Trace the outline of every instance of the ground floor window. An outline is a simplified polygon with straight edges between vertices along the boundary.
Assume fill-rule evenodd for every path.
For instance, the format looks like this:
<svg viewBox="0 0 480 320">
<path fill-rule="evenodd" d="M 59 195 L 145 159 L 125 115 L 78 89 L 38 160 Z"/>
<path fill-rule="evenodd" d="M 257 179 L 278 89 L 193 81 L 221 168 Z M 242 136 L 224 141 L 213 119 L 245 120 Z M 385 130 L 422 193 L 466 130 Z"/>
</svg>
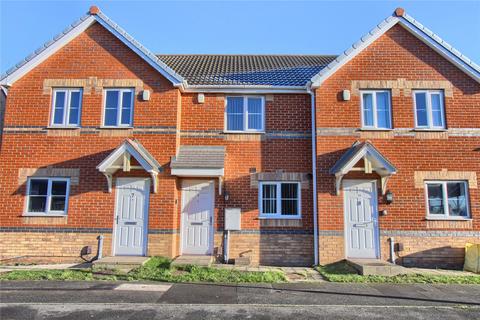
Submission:
<svg viewBox="0 0 480 320">
<path fill-rule="evenodd" d="M 427 202 L 427 217 L 434 218 L 443 218 L 447 219 L 456 218 L 469 218 L 468 195 L 467 181 L 425 181 Z"/>
<path fill-rule="evenodd" d="M 298 218 L 301 216 L 300 193 L 300 182 L 260 182 L 259 189 L 259 207 L 260 217 L 267 218 Z"/>
<path fill-rule="evenodd" d="M 69 189 L 69 178 L 45 178 L 29 177 L 27 183 L 27 193 L 26 214 L 33 215 L 67 215 Z"/>
</svg>

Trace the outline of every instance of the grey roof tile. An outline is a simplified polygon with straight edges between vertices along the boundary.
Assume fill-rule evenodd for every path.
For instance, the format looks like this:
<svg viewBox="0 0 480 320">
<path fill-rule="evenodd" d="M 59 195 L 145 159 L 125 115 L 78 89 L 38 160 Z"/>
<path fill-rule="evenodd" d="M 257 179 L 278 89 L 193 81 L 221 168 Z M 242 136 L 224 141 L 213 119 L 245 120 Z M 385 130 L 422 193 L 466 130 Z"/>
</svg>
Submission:
<svg viewBox="0 0 480 320">
<path fill-rule="evenodd" d="M 262 85 L 267 86 L 305 86 L 310 79 L 328 64 L 336 58 L 336 56 L 330 55 L 158 55 L 159 59 L 186 79 L 189 85 L 231 85 L 254 86 Z"/>
<path fill-rule="evenodd" d="M 172 158 L 171 167 L 174 168 L 224 168 L 225 154 L 225 146 L 180 146 L 178 154 L 173 160 Z"/>
</svg>

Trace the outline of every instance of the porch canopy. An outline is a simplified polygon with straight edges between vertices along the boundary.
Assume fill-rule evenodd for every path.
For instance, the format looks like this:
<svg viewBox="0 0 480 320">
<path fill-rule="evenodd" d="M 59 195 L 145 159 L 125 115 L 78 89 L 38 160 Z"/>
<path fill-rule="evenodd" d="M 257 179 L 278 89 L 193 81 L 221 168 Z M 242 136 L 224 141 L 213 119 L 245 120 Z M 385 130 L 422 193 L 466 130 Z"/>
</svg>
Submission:
<svg viewBox="0 0 480 320">
<path fill-rule="evenodd" d="M 185 177 L 218 177 L 220 184 L 219 193 L 221 194 L 222 185 L 224 173 L 225 153 L 225 146 L 190 146 L 184 145 L 179 147 L 179 150 L 177 156 L 173 157 L 171 163 L 171 174 L 176 176 Z"/>
<path fill-rule="evenodd" d="M 340 158 L 330 170 L 330 174 L 334 174 L 336 178 L 335 186 L 337 195 L 339 194 L 343 177 L 350 171 L 362 171 L 367 174 L 375 172 L 381 177 L 381 182 L 382 194 L 386 194 L 386 188 L 388 180 L 393 174 L 396 174 L 397 170 L 393 164 L 385 157 L 368 141 L 364 142 L 356 141 Z M 355 166 L 363 158 L 363 166 L 359 167 Z"/>
<path fill-rule="evenodd" d="M 127 173 L 132 169 L 143 169 L 151 175 L 154 194 L 157 193 L 158 187 L 158 173 L 162 170 L 161 166 L 155 158 L 136 140 L 127 139 L 104 159 L 97 167 L 98 170 L 104 174 L 107 179 L 108 187 L 108 191 L 112 192 L 112 177 L 115 172 L 120 169 Z M 138 164 L 131 165 L 131 156 L 135 159 Z"/>
</svg>

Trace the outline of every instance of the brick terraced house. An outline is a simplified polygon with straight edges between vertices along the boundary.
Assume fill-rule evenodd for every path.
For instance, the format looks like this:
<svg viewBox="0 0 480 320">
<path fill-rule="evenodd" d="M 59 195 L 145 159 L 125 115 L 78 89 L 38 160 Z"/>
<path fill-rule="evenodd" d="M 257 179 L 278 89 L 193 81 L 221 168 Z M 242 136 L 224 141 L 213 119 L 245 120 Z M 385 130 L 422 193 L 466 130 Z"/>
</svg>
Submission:
<svg viewBox="0 0 480 320">
<path fill-rule="evenodd" d="M 6 94 L 0 158 L 0 258 L 4 261 L 65 261 L 95 258 L 101 234 L 103 255 L 175 256 L 195 254 L 265 265 L 299 265 L 326 264 L 347 258 L 392 260 L 402 265 L 461 267 L 466 242 L 480 242 L 480 195 L 477 176 L 480 172 L 480 67 L 399 8 L 340 56 L 313 55 L 154 55 L 94 6 L 88 14 L 1 76 L 2 94 Z"/>
</svg>

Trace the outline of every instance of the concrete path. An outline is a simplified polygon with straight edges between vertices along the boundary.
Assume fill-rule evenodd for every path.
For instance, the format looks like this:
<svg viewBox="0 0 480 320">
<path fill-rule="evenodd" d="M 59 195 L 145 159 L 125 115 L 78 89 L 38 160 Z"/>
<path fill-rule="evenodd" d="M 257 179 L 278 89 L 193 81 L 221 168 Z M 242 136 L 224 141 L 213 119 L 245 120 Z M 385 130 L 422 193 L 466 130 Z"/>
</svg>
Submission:
<svg viewBox="0 0 480 320">
<path fill-rule="evenodd" d="M 0 319 L 83 319 L 87 318 L 104 319 L 246 319 L 250 318 L 273 319 L 337 319 L 378 319 L 395 317 L 395 319 L 480 319 L 480 289 L 474 285 L 418 285 L 362 284 L 314 283 L 267 284 L 259 285 L 252 284 L 232 285 L 210 284 L 182 284 L 122 282 L 104 282 L 98 281 L 84 282 L 33 281 L 26 282 L 2 281 L 0 285 Z"/>
</svg>

